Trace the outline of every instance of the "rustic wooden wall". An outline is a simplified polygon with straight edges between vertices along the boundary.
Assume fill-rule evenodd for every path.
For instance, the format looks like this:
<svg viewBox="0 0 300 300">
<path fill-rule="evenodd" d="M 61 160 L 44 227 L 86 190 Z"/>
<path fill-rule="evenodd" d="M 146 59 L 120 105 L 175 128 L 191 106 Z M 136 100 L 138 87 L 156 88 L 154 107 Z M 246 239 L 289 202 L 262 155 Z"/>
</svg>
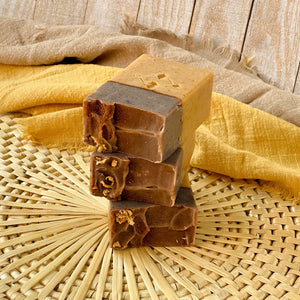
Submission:
<svg viewBox="0 0 300 300">
<path fill-rule="evenodd" d="M 139 23 L 151 28 L 159 27 L 172 31 L 178 35 L 191 34 L 198 42 L 204 35 L 212 38 L 215 46 L 226 45 L 238 51 L 246 57 L 254 57 L 252 63 L 256 65 L 260 76 L 280 88 L 300 94 L 300 78 L 299 74 L 300 56 L 300 0 L 294 0 L 122 0 L 0 0 L 0 16 L 30 19 L 49 24 L 93 24 L 110 31 L 119 31 L 124 17 L 128 15 Z"/>
</svg>

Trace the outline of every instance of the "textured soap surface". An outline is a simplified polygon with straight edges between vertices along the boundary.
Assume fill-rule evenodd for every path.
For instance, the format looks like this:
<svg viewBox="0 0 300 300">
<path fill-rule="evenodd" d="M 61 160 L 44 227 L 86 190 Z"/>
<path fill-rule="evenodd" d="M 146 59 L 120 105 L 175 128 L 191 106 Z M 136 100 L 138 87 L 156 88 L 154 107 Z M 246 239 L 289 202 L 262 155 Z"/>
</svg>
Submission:
<svg viewBox="0 0 300 300">
<path fill-rule="evenodd" d="M 93 195 L 102 196 L 106 197 L 110 200 L 115 201 L 128 200 L 148 202 L 168 206 L 173 206 L 181 183 L 182 157 L 182 151 L 179 147 L 168 159 L 161 163 L 156 163 L 133 156 L 115 152 L 111 153 L 94 151 L 91 156 L 90 177 L 90 190 Z"/>
<path fill-rule="evenodd" d="M 111 80 L 125 85 L 153 91 L 162 95 L 165 95 L 179 99 L 182 105 L 182 128 L 180 140 L 180 146 L 183 150 L 183 186 L 189 186 L 189 181 L 187 175 L 188 170 L 190 166 L 190 160 L 193 152 L 195 141 L 194 132 L 209 115 L 211 102 L 211 97 L 213 81 L 213 73 L 196 67 L 144 54 L 137 59 Z"/>
<path fill-rule="evenodd" d="M 88 144 L 97 145 L 107 152 L 117 151 L 132 155 L 155 162 L 161 162 L 168 158 L 178 147 L 182 128 L 182 113 L 181 102 L 176 98 L 165 95 L 161 95 L 154 92 L 113 82 L 108 82 L 103 85 L 94 93 L 85 99 L 83 105 L 83 132 L 84 142 Z"/>
<path fill-rule="evenodd" d="M 129 171 L 129 165 L 130 161 L 127 155 L 120 153 L 111 153 L 105 152 L 101 153 L 96 150 L 92 153 L 90 161 L 90 191 L 92 195 L 99 196 L 103 196 L 111 200 L 116 201 L 121 199 L 121 195 L 125 187 L 126 181 L 127 176 Z"/>
<path fill-rule="evenodd" d="M 209 83 L 213 77 L 213 73 L 210 71 L 189 65 L 152 56 L 147 54 L 143 54 L 135 60 L 128 66 L 110 80 L 116 82 L 132 86 L 155 91 L 162 94 L 171 96 L 181 100 L 184 103 L 189 100 L 188 97 L 197 91 L 198 86 L 203 82 Z"/>
<path fill-rule="evenodd" d="M 109 222 L 110 232 L 110 246 L 117 249 L 122 249 L 130 247 L 153 246 L 189 246 L 194 243 L 195 235 L 195 231 L 197 220 L 197 209 L 191 189 L 187 188 L 180 188 L 175 203 L 173 207 L 162 207 L 158 205 L 148 203 L 131 201 L 126 201 L 110 202 Z"/>
</svg>

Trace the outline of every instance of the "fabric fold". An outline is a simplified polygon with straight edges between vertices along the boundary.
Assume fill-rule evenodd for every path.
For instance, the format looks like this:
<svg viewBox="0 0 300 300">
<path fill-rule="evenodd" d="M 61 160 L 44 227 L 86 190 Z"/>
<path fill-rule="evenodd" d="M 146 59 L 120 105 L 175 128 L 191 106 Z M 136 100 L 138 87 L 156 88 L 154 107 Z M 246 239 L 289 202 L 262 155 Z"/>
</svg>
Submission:
<svg viewBox="0 0 300 300">
<path fill-rule="evenodd" d="M 81 150 L 86 148 L 82 142 L 82 106 L 77 108 L 74 108 L 62 110 L 55 112 L 46 113 L 23 118 L 15 118 L 16 123 L 20 125 L 20 128 L 23 134 L 24 139 L 35 144 L 41 144 L 50 148 L 69 149 L 76 149 Z"/>
<path fill-rule="evenodd" d="M 196 131 L 196 143 L 191 163 L 192 166 L 223 174 L 235 178 L 242 178 L 261 179 L 272 182 L 279 187 L 286 191 L 292 191 L 298 201 L 300 200 L 300 128 L 264 112 L 254 108 L 223 95 L 215 94 L 213 96 L 211 115 Z"/>
<path fill-rule="evenodd" d="M 83 99 L 88 95 L 94 91 L 109 78 L 117 74 L 121 70 L 117 68 L 88 64 L 74 64 L 70 65 L 60 64 L 62 65 L 42 66 L 22 66 L 0 65 L 0 113 L 23 110 L 39 106 L 48 105 L 48 109 L 52 105 L 65 104 L 63 105 L 81 104 Z"/>
</svg>

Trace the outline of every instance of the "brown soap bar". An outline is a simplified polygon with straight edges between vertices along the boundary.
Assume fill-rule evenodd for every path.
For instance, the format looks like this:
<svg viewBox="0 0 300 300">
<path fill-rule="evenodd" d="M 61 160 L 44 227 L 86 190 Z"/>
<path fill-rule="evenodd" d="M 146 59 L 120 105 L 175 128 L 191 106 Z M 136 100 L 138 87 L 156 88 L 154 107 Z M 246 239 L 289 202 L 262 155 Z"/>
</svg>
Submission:
<svg viewBox="0 0 300 300">
<path fill-rule="evenodd" d="M 179 147 L 168 159 L 161 163 L 156 163 L 133 156 L 122 154 L 124 153 L 111 153 L 94 151 L 91 157 L 91 161 L 90 190 L 93 195 L 104 196 L 113 201 L 123 200 L 122 199 L 147 202 L 168 206 L 173 206 L 181 183 L 182 155 L 182 151 Z"/>
<path fill-rule="evenodd" d="M 174 207 L 162 207 L 159 205 L 142 202 L 130 201 L 126 201 L 110 202 L 109 226 L 110 230 L 110 246 L 117 249 L 122 249 L 130 247 L 153 246 L 189 246 L 194 243 L 196 223 L 197 223 L 197 209 L 193 195 L 190 188 L 180 188 Z"/>
<path fill-rule="evenodd" d="M 83 103 L 83 135 L 85 143 L 99 146 L 101 150 L 110 152 L 117 151 L 132 155 L 155 162 L 161 162 L 168 158 L 178 147 L 182 127 L 181 120 L 182 110 L 180 100 L 166 95 L 162 95 L 149 90 L 129 86 L 113 82 L 108 82 L 103 85 L 94 93 L 86 98 Z"/>
</svg>

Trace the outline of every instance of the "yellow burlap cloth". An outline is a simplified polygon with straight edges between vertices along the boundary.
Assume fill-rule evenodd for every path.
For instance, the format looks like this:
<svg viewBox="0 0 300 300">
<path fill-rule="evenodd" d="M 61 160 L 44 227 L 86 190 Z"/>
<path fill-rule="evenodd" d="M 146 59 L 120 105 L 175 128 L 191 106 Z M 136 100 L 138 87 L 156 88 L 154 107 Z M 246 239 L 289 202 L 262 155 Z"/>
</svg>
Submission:
<svg viewBox="0 0 300 300">
<path fill-rule="evenodd" d="M 298 201 L 300 197 L 300 128 L 292 124 L 221 94 L 213 93 L 211 116 L 196 130 L 196 143 L 191 165 L 200 168 L 227 175 L 234 178 L 250 178 L 266 180 L 278 188 L 284 190 L 286 194 Z M 74 64 L 73 65 L 35 66 L 16 66 L 0 65 L 0 113 L 19 111 L 26 113 L 25 117 L 14 119 L 22 128 L 24 136 L 34 142 L 50 147 L 82 149 L 84 146 L 82 142 L 82 110 L 81 105 L 84 98 L 122 69 L 95 65 Z"/>
</svg>

